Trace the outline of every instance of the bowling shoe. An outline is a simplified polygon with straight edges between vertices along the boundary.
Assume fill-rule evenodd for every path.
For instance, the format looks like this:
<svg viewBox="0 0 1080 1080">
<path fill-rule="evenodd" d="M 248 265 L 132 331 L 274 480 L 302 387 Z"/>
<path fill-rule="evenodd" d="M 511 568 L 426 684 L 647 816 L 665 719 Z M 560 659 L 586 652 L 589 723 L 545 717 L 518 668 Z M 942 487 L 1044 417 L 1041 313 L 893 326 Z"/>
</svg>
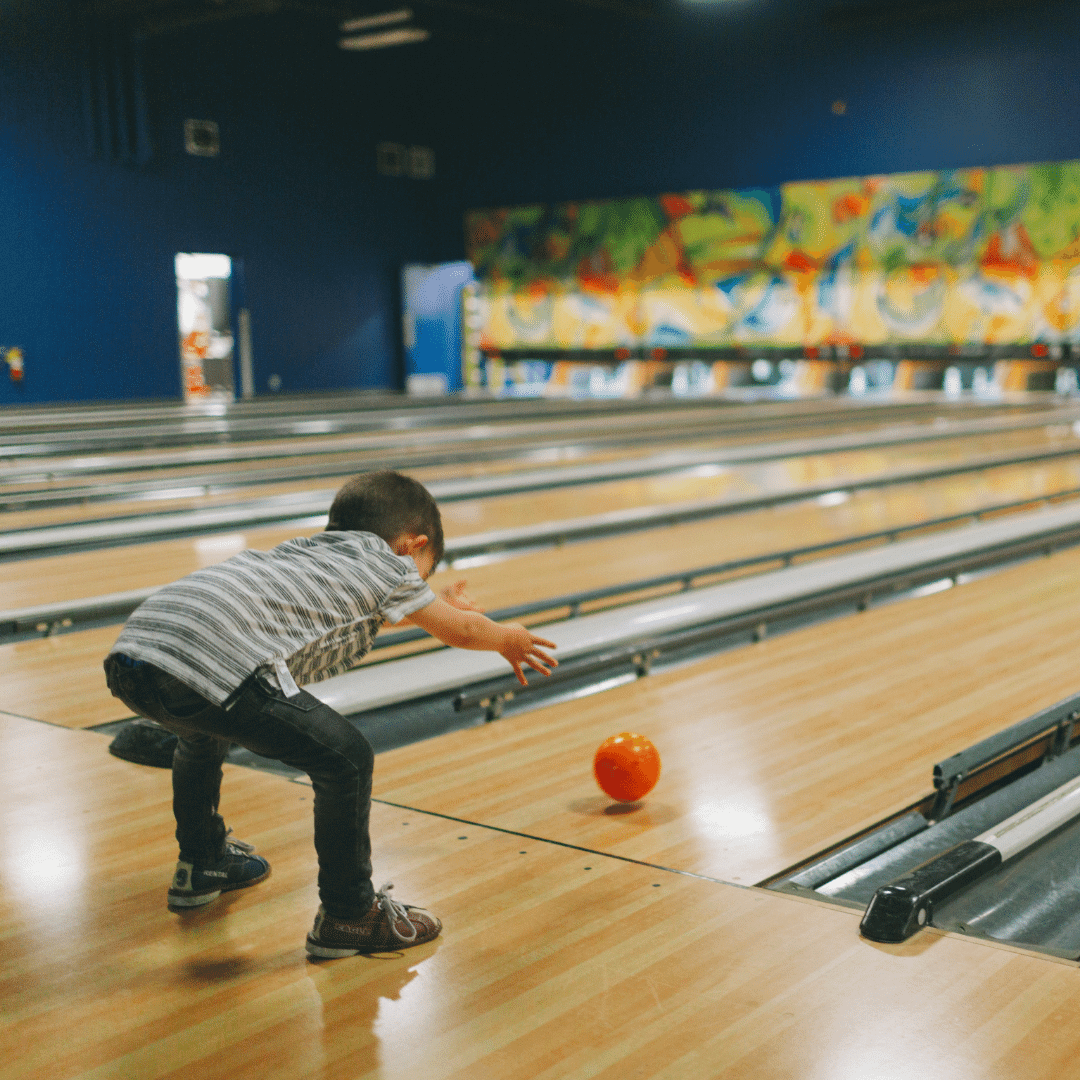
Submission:
<svg viewBox="0 0 1080 1080">
<path fill-rule="evenodd" d="M 253 886 L 270 875 L 270 866 L 267 860 L 254 854 L 252 845 L 238 840 L 227 839 L 223 856 L 214 863 L 198 863 L 184 860 L 183 854 L 177 864 L 168 894 L 168 907 L 173 910 L 184 909 L 205 905 L 218 898 L 222 892 Z"/>
<path fill-rule="evenodd" d="M 335 958 L 367 953 L 390 952 L 425 943 L 437 937 L 443 928 L 440 920 L 427 910 L 395 901 L 389 895 L 393 884 L 386 884 L 377 892 L 371 909 L 359 920 L 342 920 L 329 914 L 320 906 L 313 928 L 306 938 L 306 948 L 309 955 L 318 958 Z"/>
</svg>

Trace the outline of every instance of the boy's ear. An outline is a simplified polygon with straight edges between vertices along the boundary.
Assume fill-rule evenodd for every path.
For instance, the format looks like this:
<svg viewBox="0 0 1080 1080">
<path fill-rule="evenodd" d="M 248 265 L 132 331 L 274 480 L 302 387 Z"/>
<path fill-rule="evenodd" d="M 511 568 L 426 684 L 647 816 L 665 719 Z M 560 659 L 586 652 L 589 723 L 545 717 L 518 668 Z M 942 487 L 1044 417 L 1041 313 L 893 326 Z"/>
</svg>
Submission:
<svg viewBox="0 0 1080 1080">
<path fill-rule="evenodd" d="M 409 557 L 415 556 L 418 553 L 428 544 L 429 538 L 424 534 L 417 535 L 405 534 L 396 541 L 392 547 L 396 554 Z"/>
</svg>

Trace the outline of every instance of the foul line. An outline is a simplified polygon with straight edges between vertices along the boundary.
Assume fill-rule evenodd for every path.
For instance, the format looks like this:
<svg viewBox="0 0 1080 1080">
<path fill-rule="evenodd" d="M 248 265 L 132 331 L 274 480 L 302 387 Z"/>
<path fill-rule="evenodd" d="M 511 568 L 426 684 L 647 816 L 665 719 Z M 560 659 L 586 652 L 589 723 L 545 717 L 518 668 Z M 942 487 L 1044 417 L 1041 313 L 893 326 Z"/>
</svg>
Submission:
<svg viewBox="0 0 1080 1080">
<path fill-rule="evenodd" d="M 476 827 L 585 853 L 599 857 L 618 860 L 666 872 L 685 876 L 742 889 L 752 887 L 685 870 L 663 866 L 646 861 L 573 844 L 493 825 L 489 825 L 443 813 L 423 809 L 382 799 L 372 798 L 372 802 L 402 810 L 431 816 L 469 826 Z"/>
</svg>

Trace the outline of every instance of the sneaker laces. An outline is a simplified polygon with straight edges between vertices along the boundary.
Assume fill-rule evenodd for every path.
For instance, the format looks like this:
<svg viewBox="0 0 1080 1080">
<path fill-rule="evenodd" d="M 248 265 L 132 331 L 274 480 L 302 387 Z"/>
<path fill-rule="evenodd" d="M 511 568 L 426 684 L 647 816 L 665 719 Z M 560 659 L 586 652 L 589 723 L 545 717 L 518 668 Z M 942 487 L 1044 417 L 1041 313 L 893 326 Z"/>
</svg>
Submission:
<svg viewBox="0 0 1080 1080">
<path fill-rule="evenodd" d="M 252 854 L 255 850 L 254 845 L 233 837 L 233 831 L 230 827 L 226 832 L 225 847 L 227 853 L 232 849 L 232 854 Z"/>
<path fill-rule="evenodd" d="M 409 918 L 407 908 L 389 896 L 389 894 L 393 887 L 392 883 L 387 883 L 374 895 L 380 909 L 387 918 L 391 931 L 401 942 L 406 943 L 414 941 L 417 936 L 417 930 Z M 412 931 L 411 935 L 405 936 L 398 930 L 396 924 L 398 920 L 402 920 Z"/>
</svg>

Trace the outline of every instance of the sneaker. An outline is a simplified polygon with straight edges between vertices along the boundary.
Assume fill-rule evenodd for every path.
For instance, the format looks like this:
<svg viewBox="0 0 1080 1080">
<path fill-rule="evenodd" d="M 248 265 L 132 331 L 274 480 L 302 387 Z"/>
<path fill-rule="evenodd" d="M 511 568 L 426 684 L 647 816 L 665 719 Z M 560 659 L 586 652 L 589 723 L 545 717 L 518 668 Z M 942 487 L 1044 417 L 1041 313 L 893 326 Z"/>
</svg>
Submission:
<svg viewBox="0 0 1080 1080">
<path fill-rule="evenodd" d="M 184 909 L 205 905 L 218 898 L 222 892 L 243 888 L 259 883 L 270 875 L 270 866 L 267 860 L 254 854 L 252 845 L 236 840 L 226 840 L 224 854 L 217 862 L 210 864 L 198 864 L 180 859 L 177 864 L 171 886 L 168 891 L 168 905 L 170 909 Z"/>
<path fill-rule="evenodd" d="M 371 910 L 359 920 L 343 920 L 330 915 L 320 906 L 313 929 L 306 939 L 307 954 L 320 958 L 336 958 L 360 954 L 396 951 L 431 941 L 438 936 L 442 928 L 440 920 L 427 910 L 395 901 L 388 895 L 393 885 L 388 883 L 377 892 Z"/>
</svg>

